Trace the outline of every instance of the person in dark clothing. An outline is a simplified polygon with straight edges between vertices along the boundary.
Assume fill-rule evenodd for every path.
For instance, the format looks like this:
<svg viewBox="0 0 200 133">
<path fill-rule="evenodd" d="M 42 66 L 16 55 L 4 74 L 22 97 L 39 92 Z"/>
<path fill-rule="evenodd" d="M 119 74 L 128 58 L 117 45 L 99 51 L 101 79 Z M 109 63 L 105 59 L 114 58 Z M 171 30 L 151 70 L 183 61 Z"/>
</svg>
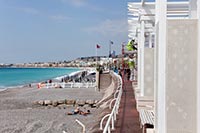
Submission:
<svg viewBox="0 0 200 133">
<path fill-rule="evenodd" d="M 127 80 L 130 80 L 131 71 L 129 67 L 126 72 L 127 72 Z"/>
<path fill-rule="evenodd" d="M 75 114 L 85 115 L 85 116 L 89 114 L 90 114 L 90 110 L 87 110 L 87 112 L 85 112 L 79 109 L 81 108 L 77 107 L 76 109 L 71 112 L 68 112 L 67 115 L 77 115 Z"/>
</svg>

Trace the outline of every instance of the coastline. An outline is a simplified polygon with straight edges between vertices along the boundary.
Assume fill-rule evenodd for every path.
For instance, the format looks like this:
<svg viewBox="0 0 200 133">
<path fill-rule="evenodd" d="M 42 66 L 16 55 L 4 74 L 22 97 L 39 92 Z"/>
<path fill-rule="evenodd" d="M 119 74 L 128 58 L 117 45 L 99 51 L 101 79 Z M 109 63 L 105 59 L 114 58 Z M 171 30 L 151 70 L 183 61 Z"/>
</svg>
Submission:
<svg viewBox="0 0 200 133">
<path fill-rule="evenodd" d="M 64 69 L 77 69 L 77 71 L 72 72 L 68 74 L 63 74 L 65 75 L 58 76 L 51 78 L 40 80 L 33 82 L 16 85 L 6 86 L 1 86 L 0 88 L 0 92 L 7 90 L 7 89 L 20 88 L 27 87 L 30 83 L 32 87 L 33 86 L 36 86 L 38 83 L 43 82 L 44 82 L 50 79 L 55 80 L 60 80 L 64 77 L 69 76 L 71 73 L 71 77 L 74 73 L 75 74 L 84 70 L 88 70 L 88 68 L 84 69 L 79 67 L 42 67 L 37 69 L 46 69 L 50 68 L 51 70 L 51 68 Z M 19 67 L 19 69 L 22 68 L 20 69 L 28 68 L 32 69 L 30 68 L 36 68 L 34 67 L 29 68 L 31 67 Z M 18 68 L 17 66 L 16 68 Z"/>
<path fill-rule="evenodd" d="M 104 87 L 99 91 L 96 91 L 94 87 L 92 88 L 43 88 L 39 89 L 35 86 L 30 88 L 29 87 L 9 89 L 0 94 L 0 129 L 0 133 L 11 133 L 15 132 L 26 133 L 34 133 L 41 132 L 39 133 L 60 132 L 65 131 L 70 133 L 81 132 L 82 130 L 81 126 L 76 123 L 76 119 L 82 122 L 86 127 L 87 133 L 92 133 L 99 130 L 99 123 L 102 117 L 107 113 L 109 113 L 108 106 L 109 99 L 113 92 L 116 87 L 117 81 L 113 76 L 111 79 L 109 74 L 102 81 Z M 35 105 L 36 101 L 47 101 L 51 100 L 53 102 L 57 101 L 64 100 L 96 100 L 98 101 L 97 105 L 93 108 L 87 105 L 79 106 L 81 110 L 85 111 L 90 110 L 92 114 L 85 116 L 77 114 L 78 115 L 67 115 L 68 112 L 72 112 L 78 105 L 72 105 L 60 104 L 56 106 L 50 105 L 46 105 L 42 106 L 38 105 Z M 110 79 L 110 81 L 107 80 Z"/>
<path fill-rule="evenodd" d="M 4 89 L 0 89 L 0 93 L 8 89 L 6 88 Z"/>
</svg>

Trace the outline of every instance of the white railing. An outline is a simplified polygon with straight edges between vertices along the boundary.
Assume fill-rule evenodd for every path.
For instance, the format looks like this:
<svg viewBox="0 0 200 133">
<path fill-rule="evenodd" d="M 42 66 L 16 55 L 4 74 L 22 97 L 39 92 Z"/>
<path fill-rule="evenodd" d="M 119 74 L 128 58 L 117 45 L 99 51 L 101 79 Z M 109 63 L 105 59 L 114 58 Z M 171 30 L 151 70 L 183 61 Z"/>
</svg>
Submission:
<svg viewBox="0 0 200 133">
<path fill-rule="evenodd" d="M 114 95 L 114 99 L 110 102 L 109 108 L 111 109 L 111 107 L 112 109 L 111 113 L 104 116 L 101 121 L 100 124 L 100 130 L 103 130 L 103 133 L 108 133 L 106 132 L 110 133 L 112 129 L 113 131 L 114 129 L 114 121 L 116 121 L 116 116 L 117 118 L 118 111 L 120 104 L 122 93 L 122 78 L 118 75 L 114 73 L 115 77 L 116 75 L 118 79 L 118 91 L 117 89 Z M 103 127 L 103 121 L 108 117 L 107 121 L 104 128 Z M 112 108 L 112 104 L 115 100 L 115 103 L 113 107 L 114 108 Z"/>
<path fill-rule="evenodd" d="M 76 118 L 76 122 L 83 128 L 83 131 L 81 132 L 86 133 L 85 125 L 77 119 Z"/>
<path fill-rule="evenodd" d="M 86 129 L 84 124 L 77 119 L 75 120 L 82 128 L 82 133 L 86 133 Z M 67 133 L 67 132 L 63 130 L 63 133 Z"/>
<path fill-rule="evenodd" d="M 92 82 L 81 83 L 73 82 L 63 83 L 65 82 L 61 83 L 50 83 L 42 84 L 38 85 L 41 86 L 38 88 L 91 88 L 96 87 L 96 83 Z"/>
</svg>

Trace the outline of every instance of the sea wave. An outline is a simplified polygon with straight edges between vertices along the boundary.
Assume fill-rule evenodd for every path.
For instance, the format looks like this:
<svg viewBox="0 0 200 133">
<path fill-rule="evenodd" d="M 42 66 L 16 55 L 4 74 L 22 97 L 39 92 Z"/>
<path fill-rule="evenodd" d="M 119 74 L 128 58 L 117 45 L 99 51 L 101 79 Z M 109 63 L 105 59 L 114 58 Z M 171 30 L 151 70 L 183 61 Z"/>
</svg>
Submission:
<svg viewBox="0 0 200 133">
<path fill-rule="evenodd" d="M 23 86 L 27 86 L 30 84 L 34 85 L 33 84 L 49 80 L 50 79 L 60 80 L 67 75 L 80 70 L 81 69 L 75 68 L 49 68 L 43 69 L 45 68 L 40 69 L 40 68 L 35 69 L 23 68 L 19 69 L 21 68 L 16 68 L 14 69 L 10 68 L 8 69 L 0 69 L 0 73 L 1 77 L 0 82 L 0 89 L 8 88 L 12 88 L 14 85 L 14 87 L 22 85 Z M 4 78 L 1 78 L 2 77 Z"/>
<path fill-rule="evenodd" d="M 76 71 L 71 73 L 67 75 L 60 76 L 53 79 L 55 79 L 61 81 L 63 78 L 68 77 L 72 77 L 77 75 L 83 72 L 85 70 L 78 70 L 80 71 Z"/>
<path fill-rule="evenodd" d="M 1 91 L 7 87 L 4 86 L 0 86 L 0 91 Z"/>
</svg>

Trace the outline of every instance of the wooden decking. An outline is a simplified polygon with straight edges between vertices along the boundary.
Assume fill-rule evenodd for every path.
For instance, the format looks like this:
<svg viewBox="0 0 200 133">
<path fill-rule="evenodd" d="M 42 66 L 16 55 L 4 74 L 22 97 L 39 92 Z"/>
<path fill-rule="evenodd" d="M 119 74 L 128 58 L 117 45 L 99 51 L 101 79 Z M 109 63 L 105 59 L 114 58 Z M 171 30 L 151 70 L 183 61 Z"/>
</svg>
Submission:
<svg viewBox="0 0 200 133">
<path fill-rule="evenodd" d="M 124 91 L 122 95 L 121 103 L 120 104 L 119 115 L 115 126 L 116 128 L 117 129 L 112 132 L 114 133 L 142 133 L 142 129 L 140 128 L 139 115 L 139 114 L 136 108 L 136 100 L 134 95 L 134 91 L 131 82 L 125 82 L 124 87 Z"/>
</svg>

